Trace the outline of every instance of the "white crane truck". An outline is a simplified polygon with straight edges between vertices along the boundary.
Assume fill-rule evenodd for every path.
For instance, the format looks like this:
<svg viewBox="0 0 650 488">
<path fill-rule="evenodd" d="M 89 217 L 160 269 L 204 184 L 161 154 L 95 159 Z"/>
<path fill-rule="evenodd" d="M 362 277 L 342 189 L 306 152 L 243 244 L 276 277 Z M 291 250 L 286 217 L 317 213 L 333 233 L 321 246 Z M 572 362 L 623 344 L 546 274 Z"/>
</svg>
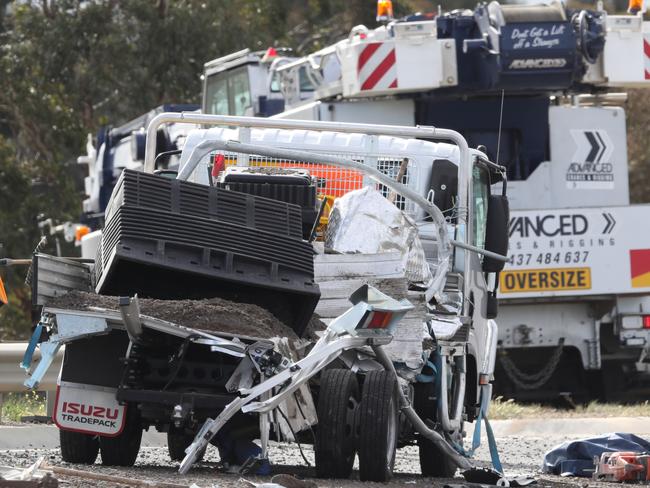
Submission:
<svg viewBox="0 0 650 488">
<path fill-rule="evenodd" d="M 544 5 L 501 5 L 494 1 L 469 10 L 412 15 L 373 29 L 357 25 L 344 40 L 301 58 L 256 65 L 256 73 L 243 58 L 251 53 L 238 53 L 238 73 L 244 78 L 248 68 L 250 92 L 240 83 L 240 90 L 254 94 L 253 87 L 266 86 L 267 94 L 282 92 L 285 110 L 274 117 L 310 120 L 427 125 L 451 128 L 463 134 L 470 143 L 507 167 L 512 211 L 510 225 L 510 261 L 500 276 L 499 356 L 496 389 L 501 394 L 522 398 L 549 398 L 566 392 L 584 398 L 613 398 L 648 379 L 646 361 L 650 340 L 650 228 L 644 224 L 650 213 L 647 205 L 630 205 L 624 102 L 626 88 L 645 87 L 650 83 L 650 25 L 641 15 L 609 15 L 600 4 L 593 10 L 571 10 L 558 2 Z M 203 112 L 238 115 L 259 109 L 260 99 L 247 95 L 247 104 L 216 103 L 214 86 L 229 72 L 205 70 Z M 424 195 L 437 189 L 422 181 Z M 392 175 L 396 168 L 379 168 Z"/>
</svg>

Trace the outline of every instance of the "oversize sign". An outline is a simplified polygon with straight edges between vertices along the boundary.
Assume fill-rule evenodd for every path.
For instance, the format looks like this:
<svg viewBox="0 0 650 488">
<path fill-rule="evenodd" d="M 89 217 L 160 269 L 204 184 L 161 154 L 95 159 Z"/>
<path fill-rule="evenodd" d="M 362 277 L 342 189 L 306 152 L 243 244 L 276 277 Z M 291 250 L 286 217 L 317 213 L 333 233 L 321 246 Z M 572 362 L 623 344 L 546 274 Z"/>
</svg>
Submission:
<svg viewBox="0 0 650 488">
<path fill-rule="evenodd" d="M 118 403 L 115 397 L 115 390 L 88 385 L 79 385 L 71 383 L 65 383 L 58 386 L 54 414 L 54 422 L 61 429 L 110 437 L 120 434 L 124 426 L 126 406 Z"/>
<path fill-rule="evenodd" d="M 509 261 L 500 276 L 499 292 L 502 299 L 512 298 L 579 295 L 620 294 L 650 292 L 650 226 L 646 225 L 650 218 L 650 204 L 637 206 L 546 210 L 512 211 L 509 228 Z"/>
<path fill-rule="evenodd" d="M 585 267 L 583 268 L 561 268 L 539 269 L 513 270 L 503 272 L 500 277 L 500 287 L 502 293 L 525 292 L 541 292 L 571 290 L 589 290 L 591 287 L 591 275 L 590 268 Z"/>
</svg>

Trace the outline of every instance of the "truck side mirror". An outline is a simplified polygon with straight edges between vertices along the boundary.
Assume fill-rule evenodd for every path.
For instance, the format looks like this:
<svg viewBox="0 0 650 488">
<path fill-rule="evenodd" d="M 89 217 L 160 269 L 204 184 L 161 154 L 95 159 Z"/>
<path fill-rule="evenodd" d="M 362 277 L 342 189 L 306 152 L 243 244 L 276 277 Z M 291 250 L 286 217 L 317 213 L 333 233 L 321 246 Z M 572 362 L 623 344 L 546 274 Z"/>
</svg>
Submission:
<svg viewBox="0 0 650 488">
<path fill-rule="evenodd" d="M 509 205 L 506 195 L 490 195 L 488 202 L 488 207 L 486 223 L 486 228 L 485 249 L 503 255 L 507 255 L 508 250 L 509 228 Z M 504 267 L 506 262 L 484 256 L 482 268 L 484 272 L 500 272 Z"/>
<path fill-rule="evenodd" d="M 429 189 L 434 193 L 433 204 L 445 213 L 453 209 L 458 190 L 458 166 L 450 161 L 443 159 L 433 160 L 431 177 L 429 184 Z"/>
</svg>

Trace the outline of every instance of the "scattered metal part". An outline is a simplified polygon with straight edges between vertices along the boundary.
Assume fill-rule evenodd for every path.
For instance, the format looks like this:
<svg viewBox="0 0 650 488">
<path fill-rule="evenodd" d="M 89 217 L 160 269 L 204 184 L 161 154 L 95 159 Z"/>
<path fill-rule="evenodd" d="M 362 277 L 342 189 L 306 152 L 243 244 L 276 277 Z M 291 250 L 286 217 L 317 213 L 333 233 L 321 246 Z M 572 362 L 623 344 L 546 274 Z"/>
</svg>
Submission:
<svg viewBox="0 0 650 488">
<path fill-rule="evenodd" d="M 120 297 L 119 300 L 120 313 L 130 339 L 134 342 L 138 341 L 142 334 L 143 328 L 140 319 L 140 308 L 137 293 L 132 299 L 129 297 Z"/>
<path fill-rule="evenodd" d="M 88 471 L 68 468 L 58 466 L 54 466 L 44 463 L 39 468 L 64 476 L 96 481 L 104 481 L 134 487 L 146 487 L 150 488 L 154 486 L 158 488 L 190 488 L 189 485 L 156 481 L 152 482 L 148 480 L 142 480 L 132 477 L 111 475 Z"/>
<path fill-rule="evenodd" d="M 24 383 L 25 386 L 32 389 L 37 387 L 54 360 L 62 344 L 57 341 L 50 341 L 41 343 L 40 347 L 41 359 L 31 375 Z"/>
<path fill-rule="evenodd" d="M 57 479 L 53 477 L 51 473 L 42 470 L 41 466 L 45 458 L 41 456 L 37 461 L 25 469 L 8 467 L 6 468 L 0 467 L 0 487 L 5 488 L 57 488 L 59 484 Z"/>
<path fill-rule="evenodd" d="M 104 333 L 110 329 L 106 319 L 94 316 L 88 316 L 74 312 L 56 312 L 56 333 L 51 336 L 50 342 L 66 342 L 88 336 Z"/>
</svg>

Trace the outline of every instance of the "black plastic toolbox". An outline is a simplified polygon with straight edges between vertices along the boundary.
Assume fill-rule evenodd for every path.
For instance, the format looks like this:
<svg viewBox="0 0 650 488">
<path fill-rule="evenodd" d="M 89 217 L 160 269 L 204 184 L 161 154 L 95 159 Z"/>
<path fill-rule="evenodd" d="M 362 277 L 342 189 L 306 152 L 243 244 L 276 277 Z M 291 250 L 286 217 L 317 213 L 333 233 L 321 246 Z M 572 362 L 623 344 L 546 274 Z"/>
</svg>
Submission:
<svg viewBox="0 0 650 488">
<path fill-rule="evenodd" d="M 120 177 L 106 212 L 106 222 L 95 266 L 95 288 L 98 293 L 112 295 L 134 295 L 163 299 L 204 298 L 218 296 L 232 300 L 256 304 L 265 307 L 290 326 L 300 335 L 310 319 L 320 296 L 319 290 L 313 279 L 313 252 L 310 244 L 301 239 L 301 213 L 297 206 L 263 198 L 127 170 Z"/>
<path fill-rule="evenodd" d="M 317 186 L 310 178 L 301 176 L 294 176 L 282 174 L 260 174 L 244 172 L 240 173 L 226 173 L 221 181 L 217 183 L 217 187 L 248 194 L 272 199 L 282 202 L 294 204 L 300 206 L 302 218 L 302 233 L 304 238 L 309 238 L 315 221 L 318 216 L 319 208 L 317 197 Z M 252 170 L 259 169 L 267 169 L 263 168 L 252 168 Z"/>
</svg>

